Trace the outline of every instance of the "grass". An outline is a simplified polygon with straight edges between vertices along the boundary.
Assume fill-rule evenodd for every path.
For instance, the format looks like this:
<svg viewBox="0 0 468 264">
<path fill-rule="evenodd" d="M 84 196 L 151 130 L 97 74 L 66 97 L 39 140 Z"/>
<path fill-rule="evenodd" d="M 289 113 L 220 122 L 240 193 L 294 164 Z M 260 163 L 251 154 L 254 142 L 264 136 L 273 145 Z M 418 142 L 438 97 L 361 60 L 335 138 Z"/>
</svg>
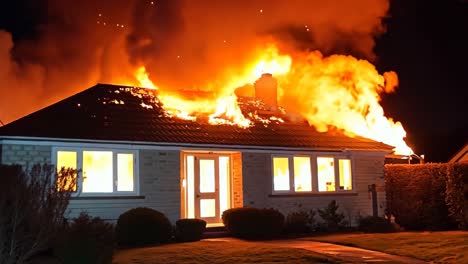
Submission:
<svg viewBox="0 0 468 264">
<path fill-rule="evenodd" d="M 340 263 L 340 262 L 307 250 L 288 248 L 260 243 L 240 241 L 231 241 L 227 242 L 221 241 L 201 241 L 197 242 L 172 244 L 150 247 L 121 250 L 114 255 L 113 264 L 123 264 L 176 263 L 198 264 L 215 263 L 234 263 L 238 264 L 247 263 L 290 263 L 294 264 L 307 263 Z"/>
<path fill-rule="evenodd" d="M 448 231 L 446 232 L 405 232 L 385 234 L 345 234 L 321 236 L 312 238 L 309 240 L 330 242 L 340 244 L 347 245 L 399 255 L 413 257 L 419 259 L 436 263 L 468 263 L 468 232 L 464 231 Z"/>
</svg>

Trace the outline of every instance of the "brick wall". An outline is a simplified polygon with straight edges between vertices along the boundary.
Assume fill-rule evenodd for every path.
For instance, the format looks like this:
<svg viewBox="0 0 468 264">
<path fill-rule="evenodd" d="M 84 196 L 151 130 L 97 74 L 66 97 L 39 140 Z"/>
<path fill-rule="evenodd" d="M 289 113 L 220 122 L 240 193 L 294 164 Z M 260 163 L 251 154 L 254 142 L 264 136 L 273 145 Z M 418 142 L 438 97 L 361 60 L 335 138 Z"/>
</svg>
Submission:
<svg viewBox="0 0 468 264">
<path fill-rule="evenodd" d="M 372 202 L 370 194 L 368 192 L 368 185 L 374 183 L 378 186 L 383 186 L 383 156 L 357 156 L 353 157 L 354 163 L 354 168 L 355 194 L 351 195 L 319 194 L 308 196 L 272 196 L 272 175 L 271 170 L 272 166 L 271 155 L 267 153 L 245 153 L 242 155 L 244 183 L 243 189 L 244 205 L 262 208 L 274 208 L 278 209 L 285 214 L 303 209 L 307 210 L 314 209 L 323 208 L 332 200 L 336 200 L 340 206 L 341 210 L 349 221 L 355 224 L 357 215 L 372 215 Z M 379 215 L 383 215 L 385 204 L 385 194 L 382 188 L 378 188 L 378 199 Z"/>
<path fill-rule="evenodd" d="M 137 207 L 148 207 L 159 211 L 165 214 L 173 223 L 180 218 L 180 151 L 144 150 L 139 150 L 139 177 L 140 194 L 141 198 L 133 199 L 112 199 L 112 196 L 108 199 L 86 200 L 72 200 L 69 208 L 71 209 L 69 217 L 75 217 L 82 211 L 86 211 L 95 216 L 99 216 L 107 220 L 114 221 L 118 218 L 120 214 L 130 209 Z"/>
<path fill-rule="evenodd" d="M 51 163 L 51 146 L 24 145 L 18 145 L 2 144 L 0 154 L 1 155 L 0 160 L 1 164 L 18 164 L 23 166 L 26 168 L 31 168 L 33 164 L 42 163 Z"/>
<path fill-rule="evenodd" d="M 231 154 L 232 162 L 232 206 L 235 207 L 242 207 L 243 205 L 243 191 L 242 162 L 242 154 L 240 153 L 233 153 L 235 154 Z"/>
</svg>

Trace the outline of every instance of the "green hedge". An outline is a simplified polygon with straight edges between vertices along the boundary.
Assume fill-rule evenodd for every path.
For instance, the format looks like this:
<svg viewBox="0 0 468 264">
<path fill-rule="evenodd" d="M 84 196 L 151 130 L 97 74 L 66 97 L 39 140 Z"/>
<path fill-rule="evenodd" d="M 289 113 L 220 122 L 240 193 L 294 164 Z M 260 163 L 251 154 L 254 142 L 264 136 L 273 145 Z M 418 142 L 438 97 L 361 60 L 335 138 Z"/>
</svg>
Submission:
<svg viewBox="0 0 468 264">
<path fill-rule="evenodd" d="M 431 164 L 407 165 L 386 165 L 385 170 L 386 192 L 388 213 L 392 214 L 398 224 L 406 229 L 413 230 L 443 230 L 459 228 L 466 228 L 467 224 L 466 199 L 464 195 L 464 184 L 468 183 L 467 178 L 468 164 L 447 163 L 447 164 Z"/>
</svg>

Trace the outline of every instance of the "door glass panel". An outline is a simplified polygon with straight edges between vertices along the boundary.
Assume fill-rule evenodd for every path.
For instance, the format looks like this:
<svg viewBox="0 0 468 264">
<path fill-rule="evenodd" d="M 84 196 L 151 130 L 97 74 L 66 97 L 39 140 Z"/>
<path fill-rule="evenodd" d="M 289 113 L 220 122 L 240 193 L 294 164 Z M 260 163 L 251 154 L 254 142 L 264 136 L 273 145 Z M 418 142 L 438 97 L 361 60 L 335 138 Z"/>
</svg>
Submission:
<svg viewBox="0 0 468 264">
<path fill-rule="evenodd" d="M 200 217 L 215 217 L 216 215 L 216 204 L 215 199 L 200 199 Z"/>
<path fill-rule="evenodd" d="M 133 163 L 133 154 L 128 153 L 118 153 L 117 156 L 117 191 L 134 191 L 134 179 L 133 170 L 134 172 Z"/>
<path fill-rule="evenodd" d="M 229 157 L 219 157 L 219 187 L 220 209 L 220 213 L 222 214 L 225 210 L 229 209 L 230 205 L 229 181 L 230 170 L 229 166 L 230 164 L 229 160 L 230 161 Z"/>
<path fill-rule="evenodd" d="M 335 191 L 335 175 L 334 162 L 334 158 L 330 157 L 318 157 L 317 159 L 318 177 L 318 185 L 319 191 Z"/>
<path fill-rule="evenodd" d="M 195 207 L 194 182 L 194 173 L 195 169 L 194 164 L 194 156 L 189 155 L 191 156 L 187 156 L 186 173 L 187 171 L 187 210 L 188 218 L 195 218 L 195 210 L 194 205 Z"/>
<path fill-rule="evenodd" d="M 200 159 L 200 164 L 199 162 L 200 168 L 199 167 L 200 176 L 199 174 L 200 180 L 200 193 L 211 193 L 215 192 L 215 161 L 210 159 Z"/>
</svg>

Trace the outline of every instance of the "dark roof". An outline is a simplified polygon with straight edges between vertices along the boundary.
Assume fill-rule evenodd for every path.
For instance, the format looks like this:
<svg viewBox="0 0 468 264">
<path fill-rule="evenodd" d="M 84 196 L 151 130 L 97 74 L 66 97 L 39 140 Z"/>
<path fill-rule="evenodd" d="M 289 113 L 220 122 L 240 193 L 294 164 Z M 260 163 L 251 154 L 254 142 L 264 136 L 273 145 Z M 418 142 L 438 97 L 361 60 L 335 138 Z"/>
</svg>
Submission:
<svg viewBox="0 0 468 264">
<path fill-rule="evenodd" d="M 351 138 L 338 131 L 324 133 L 320 133 L 315 130 L 304 121 L 294 122 L 283 113 L 277 111 L 274 116 L 282 115 L 283 122 L 272 120 L 268 125 L 255 118 L 252 126 L 245 128 L 233 125 L 211 125 L 205 120 L 190 121 L 172 117 L 164 110 L 156 95 L 156 91 L 142 88 L 99 84 L 86 90 L 8 124 L 0 128 L 0 136 L 13 136 L 78 139 L 149 142 L 154 143 L 179 143 L 272 147 L 279 147 L 339 150 L 345 149 L 376 150 L 391 151 L 392 147 L 382 143 L 360 137 Z M 241 109 L 247 115 L 249 110 L 257 111 L 265 119 L 270 118 L 274 113 L 259 110 L 259 102 L 254 100 L 241 100 Z"/>
</svg>

